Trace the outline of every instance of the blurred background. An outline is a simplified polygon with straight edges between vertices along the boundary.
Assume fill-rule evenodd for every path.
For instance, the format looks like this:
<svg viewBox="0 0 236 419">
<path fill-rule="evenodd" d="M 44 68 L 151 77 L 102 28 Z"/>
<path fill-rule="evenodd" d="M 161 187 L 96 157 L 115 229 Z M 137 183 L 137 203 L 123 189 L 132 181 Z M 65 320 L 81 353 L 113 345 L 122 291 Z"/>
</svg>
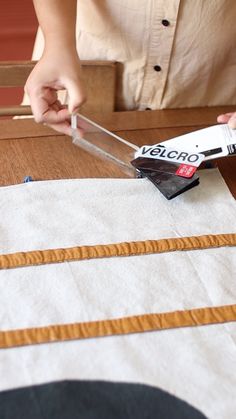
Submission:
<svg viewBox="0 0 236 419">
<path fill-rule="evenodd" d="M 31 58 L 33 47 L 38 25 L 33 6 L 32 0 L 0 0 L 0 61 L 30 60 Z M 23 88 L 0 88 L 0 105 L 6 105 L 20 104 L 23 96 Z"/>
</svg>

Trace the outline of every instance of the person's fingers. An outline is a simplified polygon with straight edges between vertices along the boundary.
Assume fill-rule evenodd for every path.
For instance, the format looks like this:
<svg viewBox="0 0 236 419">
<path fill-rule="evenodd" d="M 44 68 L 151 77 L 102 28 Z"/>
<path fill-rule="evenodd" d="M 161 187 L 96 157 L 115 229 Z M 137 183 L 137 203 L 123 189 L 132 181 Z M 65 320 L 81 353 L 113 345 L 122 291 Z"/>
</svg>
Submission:
<svg viewBox="0 0 236 419">
<path fill-rule="evenodd" d="M 236 112 L 231 112 L 229 113 L 223 114 L 218 116 L 217 118 L 217 122 L 222 123 L 228 123 L 229 127 L 233 129 L 236 129 Z"/>
<path fill-rule="evenodd" d="M 44 88 L 39 91 L 33 91 L 30 93 L 31 107 L 36 123 L 55 124 L 60 123 L 65 121 L 70 115 L 68 110 L 63 107 L 60 103 L 57 98 L 57 93 L 54 89 Z"/>
<path fill-rule="evenodd" d="M 62 116 L 63 114 L 63 121 L 57 122 L 56 123 L 44 122 L 44 125 L 46 125 L 52 128 L 57 131 L 66 135 L 72 136 L 71 121 L 71 117 L 66 106 L 67 105 L 62 105 L 60 101 L 56 100 L 55 102 L 50 105 L 50 111 L 56 112 L 61 114 Z M 84 133 L 84 129 L 81 127 L 79 122 L 77 129 L 77 134 L 78 138 L 82 138 Z M 51 119 L 47 117 L 47 121 Z M 49 114 L 49 111 L 46 113 Z"/>
<path fill-rule="evenodd" d="M 49 126 L 60 124 L 63 130 L 62 132 L 68 134 L 68 130 L 65 131 L 63 124 L 66 119 L 69 119 L 71 114 L 79 110 L 80 107 L 85 100 L 85 95 L 82 89 L 75 83 L 71 83 L 68 89 L 69 97 L 69 105 L 68 109 L 64 106 L 58 101 L 56 92 L 52 89 L 47 88 L 42 90 L 40 93 L 36 92 L 32 92 L 30 98 L 32 111 L 36 122 L 51 125 Z"/>
<path fill-rule="evenodd" d="M 47 86 L 47 87 L 37 84 L 36 87 L 32 84 L 32 79 L 25 87 L 25 89 L 30 98 L 31 106 L 36 123 L 42 123 L 52 128 L 57 131 L 66 135 L 72 136 L 72 131 L 70 125 L 71 114 L 79 110 L 80 107 L 85 100 L 85 96 L 81 81 L 72 79 L 68 80 L 65 80 L 60 83 L 56 84 L 52 87 Z M 57 97 L 57 90 L 62 88 L 67 90 L 69 98 L 69 108 L 61 104 Z M 78 126 L 78 137 L 82 137 L 83 131 Z"/>
<path fill-rule="evenodd" d="M 68 93 L 69 98 L 68 109 L 70 114 L 72 114 L 78 112 L 81 106 L 86 100 L 86 96 L 82 85 L 80 81 L 69 81 L 66 86 Z"/>
<path fill-rule="evenodd" d="M 70 122 L 66 120 L 66 121 L 60 123 L 52 124 L 45 124 L 56 131 L 66 135 L 71 136 L 72 134 L 71 125 L 70 127 Z"/>
<path fill-rule="evenodd" d="M 227 123 L 230 118 L 231 117 L 233 113 L 225 113 L 227 114 L 222 114 L 217 117 L 217 122 L 222 123 Z"/>
<path fill-rule="evenodd" d="M 50 108 L 48 108 L 43 114 L 43 116 L 41 120 L 39 121 L 48 124 L 57 124 L 62 123 L 67 119 L 68 119 L 70 115 L 68 111 L 68 109 L 63 109 L 57 110 Z"/>
<path fill-rule="evenodd" d="M 59 100 L 56 100 L 51 106 L 52 109 L 58 112 L 58 111 L 62 110 L 60 109 L 65 109 L 65 107 L 63 108 L 63 107 Z"/>
<path fill-rule="evenodd" d="M 236 112 L 234 113 L 233 113 L 228 121 L 228 124 L 231 129 L 236 129 Z"/>
<path fill-rule="evenodd" d="M 72 137 L 72 130 L 70 120 L 66 120 L 66 121 L 60 123 L 54 124 L 43 124 L 47 126 L 48 126 L 56 131 L 69 136 Z M 78 139 L 82 138 L 84 134 L 84 130 L 82 128 L 78 127 L 77 132 L 77 137 Z"/>
</svg>

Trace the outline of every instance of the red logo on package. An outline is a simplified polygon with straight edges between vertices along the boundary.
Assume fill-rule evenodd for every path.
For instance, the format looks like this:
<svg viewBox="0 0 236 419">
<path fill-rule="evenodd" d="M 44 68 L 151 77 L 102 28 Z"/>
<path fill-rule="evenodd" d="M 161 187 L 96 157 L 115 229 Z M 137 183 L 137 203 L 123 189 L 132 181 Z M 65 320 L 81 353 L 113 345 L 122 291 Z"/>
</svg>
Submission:
<svg viewBox="0 0 236 419">
<path fill-rule="evenodd" d="M 191 178 L 193 176 L 197 169 L 197 167 L 195 166 L 185 164 L 181 164 L 178 169 L 175 173 L 176 175 L 187 178 Z"/>
</svg>

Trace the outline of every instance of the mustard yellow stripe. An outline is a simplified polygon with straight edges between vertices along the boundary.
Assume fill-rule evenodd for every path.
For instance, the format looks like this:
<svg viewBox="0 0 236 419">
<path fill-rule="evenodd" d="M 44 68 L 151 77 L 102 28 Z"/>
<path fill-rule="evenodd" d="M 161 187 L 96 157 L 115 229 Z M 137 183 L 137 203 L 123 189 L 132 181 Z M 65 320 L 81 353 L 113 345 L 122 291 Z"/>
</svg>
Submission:
<svg viewBox="0 0 236 419">
<path fill-rule="evenodd" d="M 156 240 L 151 240 L 131 242 L 125 242 L 114 244 L 83 246 L 67 248 L 43 250 L 39 250 L 0 255 L 0 269 L 7 269 L 19 267 L 37 265 L 89 259 L 114 257 L 115 256 L 129 256 L 176 251 L 183 251 L 230 246 L 236 246 L 236 234 L 219 234 L 217 235 L 209 235 L 175 238 L 171 238 Z"/>
<path fill-rule="evenodd" d="M 0 331 L 0 348 L 8 348 L 20 346 L 39 344 L 53 342 L 79 339 L 94 338 L 116 335 L 125 335 L 133 333 L 140 333 L 144 332 L 183 327 L 196 326 L 236 321 L 236 305 L 230 305 L 214 307 L 200 308 L 188 310 L 153 314 L 147 314 L 127 317 L 109 320 L 94 321 L 88 322 L 58 325 L 52 325 L 41 327 L 4 331 Z"/>
</svg>

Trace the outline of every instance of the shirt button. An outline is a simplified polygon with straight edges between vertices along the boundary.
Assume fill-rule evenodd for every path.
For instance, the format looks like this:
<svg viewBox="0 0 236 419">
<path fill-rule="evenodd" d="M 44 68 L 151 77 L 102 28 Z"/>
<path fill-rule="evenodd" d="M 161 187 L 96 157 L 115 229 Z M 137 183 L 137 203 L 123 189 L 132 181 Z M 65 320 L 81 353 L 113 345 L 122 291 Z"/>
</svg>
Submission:
<svg viewBox="0 0 236 419">
<path fill-rule="evenodd" d="M 154 68 L 154 70 L 158 72 L 161 71 L 161 67 L 158 65 L 156 65 L 152 68 Z"/>
<path fill-rule="evenodd" d="M 170 23 L 168 20 L 164 19 L 163 19 L 161 23 L 162 23 L 162 25 L 167 27 L 168 25 L 169 27 Z"/>
</svg>

